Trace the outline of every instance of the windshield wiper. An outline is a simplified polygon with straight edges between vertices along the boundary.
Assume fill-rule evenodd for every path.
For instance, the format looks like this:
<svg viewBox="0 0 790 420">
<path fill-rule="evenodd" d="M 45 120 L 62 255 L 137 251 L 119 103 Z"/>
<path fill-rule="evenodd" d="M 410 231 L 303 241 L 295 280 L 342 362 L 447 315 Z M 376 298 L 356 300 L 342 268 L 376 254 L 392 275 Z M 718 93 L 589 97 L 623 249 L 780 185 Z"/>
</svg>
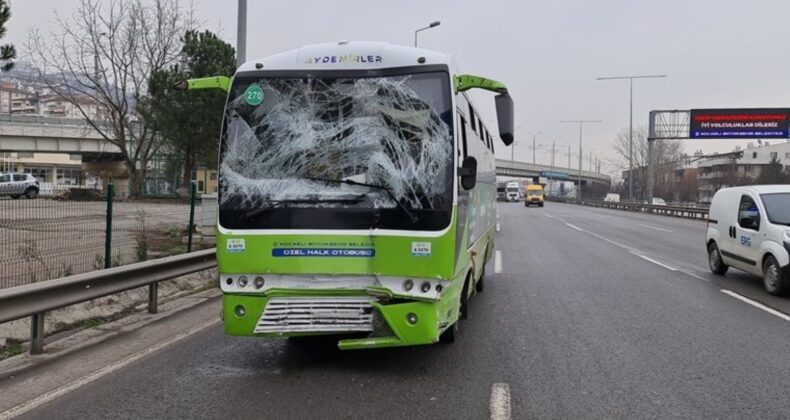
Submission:
<svg viewBox="0 0 790 420">
<path fill-rule="evenodd" d="M 359 186 L 368 187 L 368 188 L 381 190 L 386 192 L 389 196 L 408 217 L 413 224 L 419 220 L 417 216 L 410 211 L 406 206 L 397 199 L 391 189 L 388 187 L 380 185 L 359 182 L 347 179 L 337 179 L 314 177 L 305 177 L 305 179 L 322 182 L 332 183 L 336 183 Z"/>
<path fill-rule="evenodd" d="M 280 200 L 268 201 L 263 206 L 246 211 L 240 216 L 244 220 L 250 220 L 264 213 L 279 207 L 281 204 L 302 203 L 312 204 L 321 203 L 356 203 L 363 200 L 363 196 L 356 196 L 358 197 L 330 199 L 298 199 Z"/>
</svg>

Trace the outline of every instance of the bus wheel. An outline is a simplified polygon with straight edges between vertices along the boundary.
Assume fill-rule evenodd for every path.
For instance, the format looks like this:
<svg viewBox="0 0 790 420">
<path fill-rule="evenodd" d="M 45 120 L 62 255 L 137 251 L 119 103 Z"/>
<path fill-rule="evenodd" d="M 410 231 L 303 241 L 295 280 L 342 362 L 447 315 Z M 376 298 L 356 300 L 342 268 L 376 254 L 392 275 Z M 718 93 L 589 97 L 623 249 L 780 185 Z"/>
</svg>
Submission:
<svg viewBox="0 0 790 420">
<path fill-rule="evenodd" d="M 456 341 L 456 337 L 459 329 L 459 321 L 457 320 L 454 324 L 445 330 L 440 336 L 439 341 L 446 344 L 454 343 Z"/>
<path fill-rule="evenodd" d="M 484 283 L 486 272 L 485 265 L 484 263 L 482 270 L 482 272 L 480 278 L 477 282 L 476 285 L 476 290 L 478 293 L 483 291 L 484 289 Z"/>
<path fill-rule="evenodd" d="M 473 277 L 473 273 L 470 273 L 467 277 L 465 283 L 463 287 L 460 301 L 459 316 L 459 320 L 464 320 L 468 319 L 468 299 L 469 287 Z"/>
</svg>

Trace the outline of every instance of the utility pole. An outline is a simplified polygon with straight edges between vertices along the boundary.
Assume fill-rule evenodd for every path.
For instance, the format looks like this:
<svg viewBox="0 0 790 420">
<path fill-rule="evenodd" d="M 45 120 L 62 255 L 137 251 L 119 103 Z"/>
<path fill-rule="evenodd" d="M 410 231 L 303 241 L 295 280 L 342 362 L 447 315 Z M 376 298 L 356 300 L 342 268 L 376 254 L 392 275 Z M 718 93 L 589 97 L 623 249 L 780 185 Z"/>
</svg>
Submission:
<svg viewBox="0 0 790 420">
<path fill-rule="evenodd" d="M 533 159 L 533 165 L 537 164 L 536 163 L 536 137 L 543 132 L 540 131 L 539 132 L 532 134 L 534 133 L 526 133 L 532 137 L 532 141 Z"/>
<path fill-rule="evenodd" d="M 668 77 L 665 73 L 658 75 L 631 75 L 627 76 L 599 77 L 595 80 L 621 80 L 628 79 L 630 84 L 629 91 L 629 200 L 633 201 L 633 119 L 633 79 L 663 78 Z"/>
<path fill-rule="evenodd" d="M 237 34 L 237 44 L 236 48 L 237 56 L 237 67 L 242 65 L 246 60 L 246 35 L 247 31 L 246 27 L 247 21 L 247 0 L 238 0 Z"/>
<path fill-rule="evenodd" d="M 577 200 L 581 201 L 582 197 L 582 171 L 583 151 L 582 147 L 583 141 L 583 125 L 590 123 L 601 123 L 604 121 L 598 120 L 562 120 L 561 123 L 566 123 L 579 124 L 579 158 L 578 181 L 577 179 L 578 185 Z"/>
</svg>

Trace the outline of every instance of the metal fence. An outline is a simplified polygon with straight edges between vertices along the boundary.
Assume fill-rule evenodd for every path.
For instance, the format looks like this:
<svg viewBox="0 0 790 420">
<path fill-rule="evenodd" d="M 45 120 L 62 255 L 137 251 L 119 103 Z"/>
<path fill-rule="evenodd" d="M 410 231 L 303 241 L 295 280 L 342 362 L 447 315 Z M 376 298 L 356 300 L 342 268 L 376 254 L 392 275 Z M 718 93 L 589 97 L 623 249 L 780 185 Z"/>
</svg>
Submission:
<svg viewBox="0 0 790 420">
<path fill-rule="evenodd" d="M 81 273 L 138 262 L 160 257 L 185 253 L 192 248 L 192 237 L 195 209 L 195 190 L 193 186 L 189 197 L 117 199 L 110 184 L 103 189 L 77 188 L 62 186 L 45 191 L 33 199 L 0 188 L 0 289 L 34 283 Z"/>
<path fill-rule="evenodd" d="M 666 205 L 656 205 L 634 202 L 611 202 L 591 200 L 581 200 L 583 201 L 551 198 L 550 201 L 562 202 L 589 206 L 629 211 L 655 214 L 701 220 L 707 220 L 709 209 L 704 207 L 693 207 Z"/>
</svg>

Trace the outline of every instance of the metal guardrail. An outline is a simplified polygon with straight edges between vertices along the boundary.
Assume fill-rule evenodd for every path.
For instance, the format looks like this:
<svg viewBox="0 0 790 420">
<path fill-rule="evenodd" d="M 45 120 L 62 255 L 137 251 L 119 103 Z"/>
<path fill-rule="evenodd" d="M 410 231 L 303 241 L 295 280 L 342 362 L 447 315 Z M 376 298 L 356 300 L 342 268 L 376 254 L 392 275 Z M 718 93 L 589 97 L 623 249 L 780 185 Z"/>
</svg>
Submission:
<svg viewBox="0 0 790 420">
<path fill-rule="evenodd" d="M 53 280 L 0 290 L 0 323 L 31 317 L 31 335 L 30 354 L 43 353 L 44 325 L 45 312 L 80 303 L 144 286 L 149 286 L 148 313 L 158 313 L 158 282 L 216 267 L 216 248 L 195 252 L 65 277 Z"/>
<path fill-rule="evenodd" d="M 553 199 L 550 201 L 559 201 L 573 204 L 577 204 L 595 207 L 615 209 L 629 211 L 655 214 L 700 220 L 707 220 L 709 211 L 707 208 L 670 206 L 660 205 L 654 205 L 638 203 L 629 203 L 625 202 L 619 203 L 589 200 L 583 200 L 580 202 L 576 200 L 565 200 Z"/>
</svg>

